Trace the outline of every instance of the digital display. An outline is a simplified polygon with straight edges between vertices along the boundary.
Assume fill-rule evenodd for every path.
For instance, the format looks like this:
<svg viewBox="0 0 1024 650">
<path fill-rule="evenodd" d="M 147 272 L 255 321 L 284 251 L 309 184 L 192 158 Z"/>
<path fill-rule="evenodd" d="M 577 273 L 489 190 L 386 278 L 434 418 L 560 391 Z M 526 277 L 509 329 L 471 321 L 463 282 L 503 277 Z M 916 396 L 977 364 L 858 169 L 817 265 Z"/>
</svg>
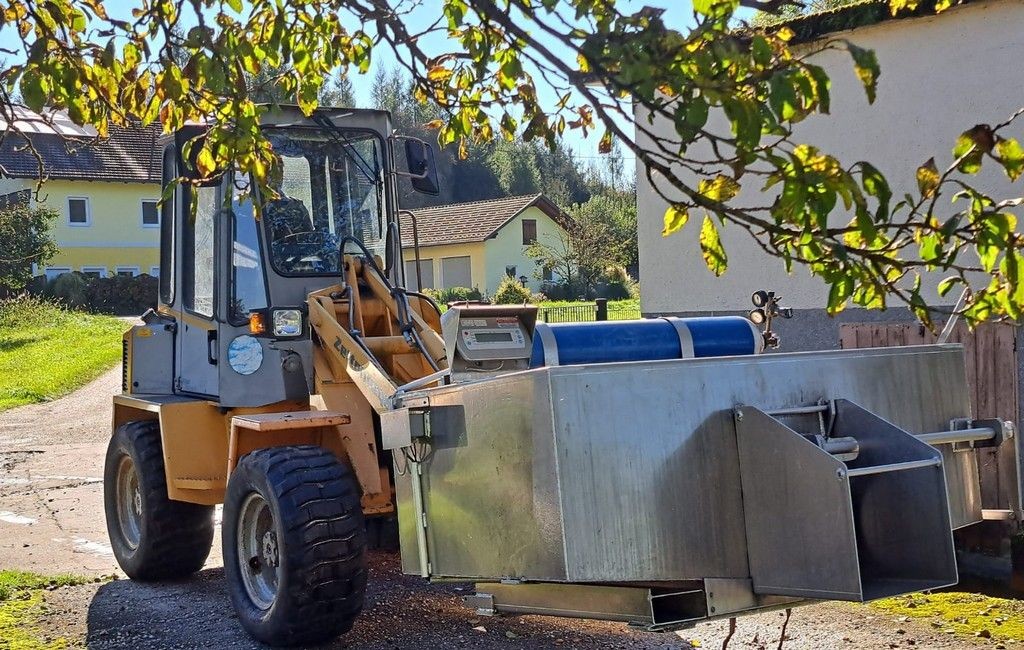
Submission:
<svg viewBox="0 0 1024 650">
<path fill-rule="evenodd" d="M 511 332 L 476 332 L 474 336 L 475 340 L 480 343 L 509 342 L 510 344 L 513 340 Z"/>
</svg>

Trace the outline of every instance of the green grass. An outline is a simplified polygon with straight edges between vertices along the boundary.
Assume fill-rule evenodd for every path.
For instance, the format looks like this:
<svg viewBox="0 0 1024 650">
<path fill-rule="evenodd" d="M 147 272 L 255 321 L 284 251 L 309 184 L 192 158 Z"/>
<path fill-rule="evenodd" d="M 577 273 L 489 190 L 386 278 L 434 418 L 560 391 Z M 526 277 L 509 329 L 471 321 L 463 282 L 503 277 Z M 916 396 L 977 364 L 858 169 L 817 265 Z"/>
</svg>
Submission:
<svg viewBox="0 0 1024 650">
<path fill-rule="evenodd" d="M 70 311 L 49 303 L 30 298 L 0 301 L 0 411 L 21 405 L 50 400 L 68 393 L 90 381 L 119 361 L 121 354 L 121 336 L 129 325 L 117 318 Z"/>
<path fill-rule="evenodd" d="M 41 638 L 36 627 L 36 621 L 43 608 L 43 590 L 89 582 L 88 578 L 67 574 L 49 577 L 27 572 L 11 570 L 0 570 L 0 647 L 15 650 L 60 650 L 69 646 L 65 639 L 45 640 Z"/>
<path fill-rule="evenodd" d="M 940 592 L 929 594 L 914 594 L 877 601 L 871 605 L 891 615 L 896 615 L 898 620 L 915 619 L 928 622 L 931 626 L 947 634 L 973 636 L 992 639 L 996 641 L 1024 641 L 1024 601 L 991 597 L 981 594 L 958 592 Z"/>
</svg>

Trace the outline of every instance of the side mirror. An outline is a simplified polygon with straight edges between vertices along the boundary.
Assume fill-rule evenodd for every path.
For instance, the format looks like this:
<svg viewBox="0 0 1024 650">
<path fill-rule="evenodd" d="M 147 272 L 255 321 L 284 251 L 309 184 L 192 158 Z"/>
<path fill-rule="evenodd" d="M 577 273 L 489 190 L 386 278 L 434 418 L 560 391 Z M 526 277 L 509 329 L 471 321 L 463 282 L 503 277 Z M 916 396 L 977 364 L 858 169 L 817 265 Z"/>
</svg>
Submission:
<svg viewBox="0 0 1024 650">
<path fill-rule="evenodd" d="M 439 187 L 433 149 L 428 143 L 418 139 L 408 138 L 405 142 L 405 152 L 411 184 L 417 192 L 433 195 L 439 194 Z"/>
</svg>

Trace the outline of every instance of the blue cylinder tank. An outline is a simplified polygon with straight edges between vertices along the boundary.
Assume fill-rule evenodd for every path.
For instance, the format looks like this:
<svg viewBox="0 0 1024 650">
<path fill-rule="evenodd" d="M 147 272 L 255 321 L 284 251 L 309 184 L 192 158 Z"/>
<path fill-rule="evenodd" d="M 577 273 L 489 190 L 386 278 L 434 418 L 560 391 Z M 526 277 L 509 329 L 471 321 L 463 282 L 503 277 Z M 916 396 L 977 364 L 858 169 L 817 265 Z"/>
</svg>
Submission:
<svg viewBox="0 0 1024 650">
<path fill-rule="evenodd" d="M 534 333 L 530 367 L 636 361 L 757 354 L 763 351 L 762 335 L 748 319 L 737 316 L 720 317 L 677 318 L 673 317 L 636 320 L 554 324 L 538 323 Z"/>
</svg>

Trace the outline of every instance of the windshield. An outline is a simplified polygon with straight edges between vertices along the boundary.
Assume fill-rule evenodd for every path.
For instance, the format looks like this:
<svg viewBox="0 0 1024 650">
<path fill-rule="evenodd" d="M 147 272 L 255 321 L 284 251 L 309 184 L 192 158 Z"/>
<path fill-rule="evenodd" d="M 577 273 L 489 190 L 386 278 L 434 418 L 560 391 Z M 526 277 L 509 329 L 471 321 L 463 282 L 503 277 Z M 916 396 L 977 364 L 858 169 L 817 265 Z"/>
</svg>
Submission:
<svg viewBox="0 0 1024 650">
<path fill-rule="evenodd" d="M 267 133 L 275 153 L 281 157 L 283 173 L 275 187 L 281 198 L 264 204 L 262 213 L 268 232 L 273 267 L 280 273 L 286 275 L 335 275 L 340 273 L 340 246 L 343 236 L 352 236 L 362 241 L 372 254 L 383 254 L 384 246 L 381 236 L 383 192 L 382 156 L 380 139 L 373 133 L 340 129 L 331 130 L 275 129 Z"/>
</svg>

